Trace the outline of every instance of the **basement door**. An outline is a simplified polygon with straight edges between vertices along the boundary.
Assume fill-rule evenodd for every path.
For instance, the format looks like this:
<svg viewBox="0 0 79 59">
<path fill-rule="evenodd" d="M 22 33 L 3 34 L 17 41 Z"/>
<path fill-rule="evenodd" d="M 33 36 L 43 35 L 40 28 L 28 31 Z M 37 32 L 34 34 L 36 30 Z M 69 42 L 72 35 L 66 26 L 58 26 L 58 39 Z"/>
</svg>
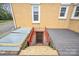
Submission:
<svg viewBox="0 0 79 59">
<path fill-rule="evenodd" d="M 36 43 L 43 43 L 43 32 L 36 32 Z"/>
</svg>

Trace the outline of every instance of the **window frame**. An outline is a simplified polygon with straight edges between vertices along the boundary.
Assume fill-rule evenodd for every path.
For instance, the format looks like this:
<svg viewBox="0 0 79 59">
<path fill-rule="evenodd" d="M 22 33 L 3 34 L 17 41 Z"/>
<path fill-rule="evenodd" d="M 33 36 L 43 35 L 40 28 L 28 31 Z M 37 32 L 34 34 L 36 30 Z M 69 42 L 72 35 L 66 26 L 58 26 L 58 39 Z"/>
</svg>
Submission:
<svg viewBox="0 0 79 59">
<path fill-rule="evenodd" d="M 32 4 L 32 23 L 40 23 L 40 5 L 38 4 Z M 38 5 L 38 21 L 34 21 L 34 8 L 33 10 L 34 6 L 34 5 Z"/>
<path fill-rule="evenodd" d="M 77 6 L 79 6 L 79 5 L 75 5 L 73 10 L 71 19 L 79 19 L 79 17 L 76 17 L 74 16 L 76 11 Z"/>
<path fill-rule="evenodd" d="M 66 19 L 67 18 L 68 10 L 69 6 L 67 5 L 61 5 L 59 13 L 59 19 Z M 63 7 L 66 7 L 65 16 L 60 16 L 61 12 L 61 8 Z"/>
</svg>

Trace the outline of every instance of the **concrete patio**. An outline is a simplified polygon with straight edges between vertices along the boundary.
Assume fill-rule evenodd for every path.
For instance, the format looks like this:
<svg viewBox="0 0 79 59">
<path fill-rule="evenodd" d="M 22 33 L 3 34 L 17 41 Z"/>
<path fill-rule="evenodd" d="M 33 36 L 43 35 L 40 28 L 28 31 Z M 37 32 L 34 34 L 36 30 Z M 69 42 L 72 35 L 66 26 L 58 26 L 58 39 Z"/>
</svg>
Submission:
<svg viewBox="0 0 79 59">
<path fill-rule="evenodd" d="M 67 56 L 71 56 L 69 55 L 74 56 L 79 56 L 79 33 L 77 33 L 67 29 L 48 29 L 49 34 L 51 37 L 53 41 L 54 45 L 54 47 L 58 50 L 59 54 L 60 55 Z"/>
</svg>

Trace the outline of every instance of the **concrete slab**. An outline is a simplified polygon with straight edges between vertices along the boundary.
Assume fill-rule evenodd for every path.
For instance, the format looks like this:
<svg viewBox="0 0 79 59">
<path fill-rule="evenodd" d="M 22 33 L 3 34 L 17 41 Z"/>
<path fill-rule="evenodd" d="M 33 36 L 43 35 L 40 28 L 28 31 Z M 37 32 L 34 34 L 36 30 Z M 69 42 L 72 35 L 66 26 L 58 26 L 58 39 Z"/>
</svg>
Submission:
<svg viewBox="0 0 79 59">
<path fill-rule="evenodd" d="M 68 56 L 73 55 L 79 55 L 79 33 L 77 33 L 67 29 L 48 29 L 48 32 L 52 39 L 55 47 L 59 52 L 60 55 L 65 55 L 63 56 L 68 55 L 70 55 Z M 74 49 L 74 50 L 73 51 L 73 49 Z"/>
</svg>

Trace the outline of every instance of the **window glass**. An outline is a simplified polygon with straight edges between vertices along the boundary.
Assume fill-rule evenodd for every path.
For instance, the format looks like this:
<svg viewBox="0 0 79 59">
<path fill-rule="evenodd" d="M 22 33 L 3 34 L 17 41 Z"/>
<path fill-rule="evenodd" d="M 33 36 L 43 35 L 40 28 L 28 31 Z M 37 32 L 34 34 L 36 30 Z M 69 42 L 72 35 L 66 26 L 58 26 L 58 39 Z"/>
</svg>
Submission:
<svg viewBox="0 0 79 59">
<path fill-rule="evenodd" d="M 75 12 L 74 17 L 79 17 L 79 6 L 77 6 Z"/>
<path fill-rule="evenodd" d="M 34 12 L 34 21 L 38 21 L 38 12 Z"/>
<path fill-rule="evenodd" d="M 62 17 L 63 16 L 64 17 L 65 16 L 66 8 L 67 7 L 62 7 L 61 10 L 60 16 Z"/>
<path fill-rule="evenodd" d="M 38 21 L 38 17 L 39 7 L 38 5 L 33 5 L 33 15 L 34 21 Z"/>
</svg>

